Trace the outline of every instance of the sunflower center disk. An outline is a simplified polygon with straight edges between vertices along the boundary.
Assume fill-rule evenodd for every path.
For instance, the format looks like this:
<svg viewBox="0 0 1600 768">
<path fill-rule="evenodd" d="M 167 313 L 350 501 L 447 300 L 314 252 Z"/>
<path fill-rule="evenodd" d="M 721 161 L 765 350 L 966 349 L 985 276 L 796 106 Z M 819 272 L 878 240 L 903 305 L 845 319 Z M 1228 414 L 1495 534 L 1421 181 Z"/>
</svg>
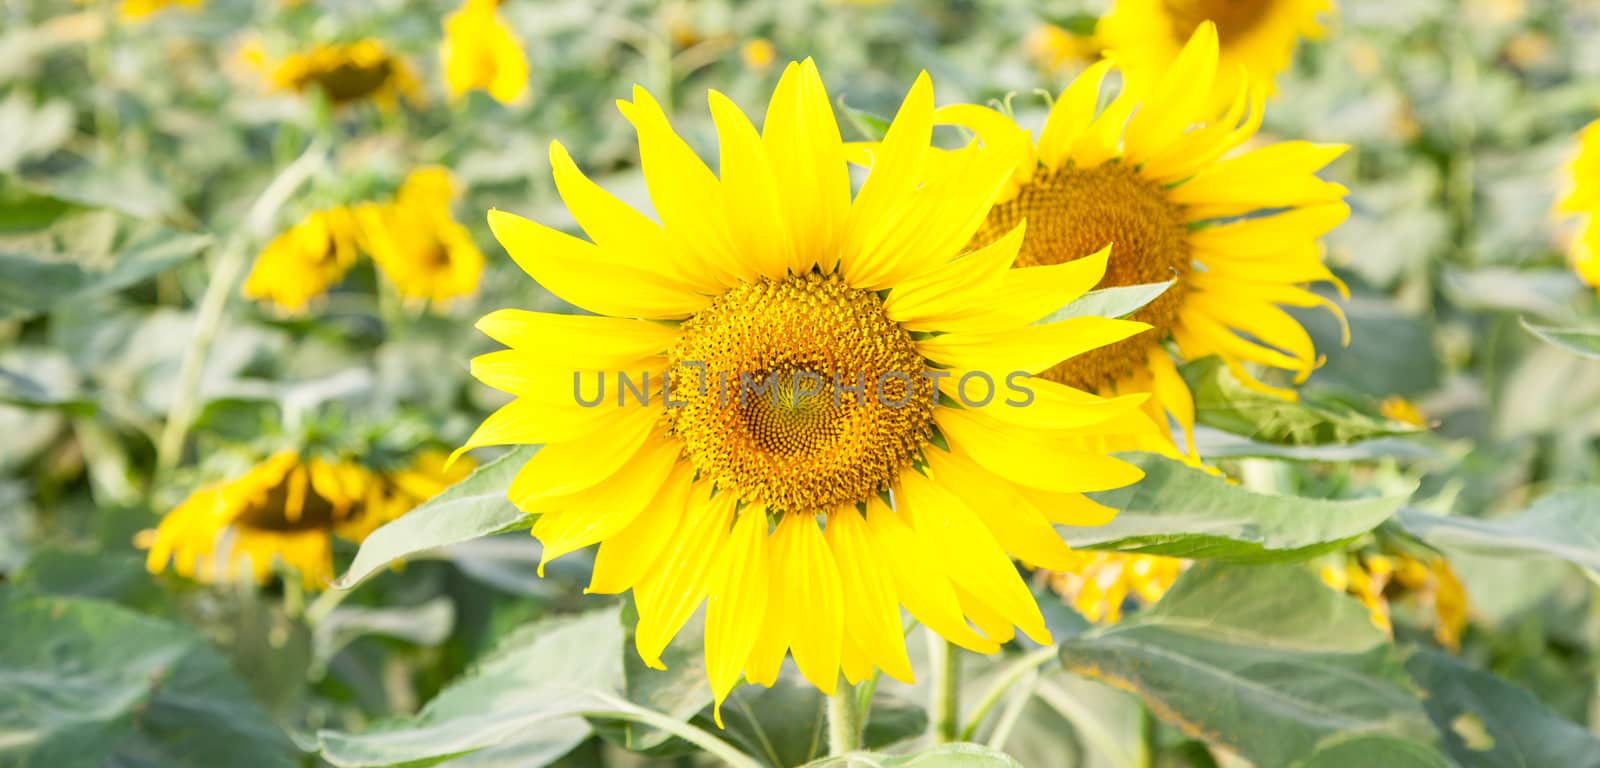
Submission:
<svg viewBox="0 0 1600 768">
<path fill-rule="evenodd" d="M 311 530 L 323 530 L 331 528 L 339 515 L 333 503 L 316 492 L 308 480 L 304 487 L 304 496 L 297 519 L 289 520 L 288 511 L 290 504 L 290 478 L 294 475 L 292 471 L 266 491 L 261 491 L 246 501 L 234 519 L 234 524 L 262 531 L 287 533 Z"/>
<path fill-rule="evenodd" d="M 731 289 L 683 324 L 680 342 L 670 351 L 673 407 L 667 408 L 669 429 L 682 439 L 695 470 L 745 501 L 788 512 L 820 513 L 863 500 L 890 487 L 901 468 L 909 464 L 930 437 L 934 391 L 908 333 L 885 316 L 881 300 L 873 293 L 849 288 L 840 278 L 812 273 L 780 280 L 765 279 Z"/>
<path fill-rule="evenodd" d="M 1090 255 L 1112 244 L 1107 270 L 1098 288 L 1158 283 L 1179 277 L 1179 282 L 1130 317 L 1153 325 L 1153 331 L 1073 357 L 1041 374 L 1050 380 L 1088 391 L 1099 391 L 1143 366 L 1151 347 L 1168 336 L 1183 302 L 1183 279 L 1191 269 L 1187 224 L 1182 209 L 1170 201 L 1162 187 L 1120 164 L 1110 163 L 1088 168 L 1067 168 L 1038 175 L 1013 199 L 993 209 L 971 245 L 985 245 L 1003 236 L 1026 219 L 1025 238 L 1015 265 L 1019 267 L 1058 264 Z"/>
<path fill-rule="evenodd" d="M 1225 45 L 1245 35 L 1257 25 L 1266 13 L 1270 0 L 1163 0 L 1163 4 L 1172 23 L 1173 39 L 1180 42 L 1187 41 L 1199 25 L 1208 19 L 1216 23 L 1220 42 Z"/>
</svg>

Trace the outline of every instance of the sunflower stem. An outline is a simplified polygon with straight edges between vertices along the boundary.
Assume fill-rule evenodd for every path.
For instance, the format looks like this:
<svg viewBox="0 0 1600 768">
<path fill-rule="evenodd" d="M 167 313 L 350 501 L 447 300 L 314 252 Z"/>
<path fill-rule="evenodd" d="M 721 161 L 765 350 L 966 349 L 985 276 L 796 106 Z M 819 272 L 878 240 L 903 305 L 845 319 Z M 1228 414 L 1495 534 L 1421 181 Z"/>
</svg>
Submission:
<svg viewBox="0 0 1600 768">
<path fill-rule="evenodd" d="M 959 740 L 959 705 L 960 683 L 959 655 L 955 648 L 945 639 L 929 628 L 927 632 L 931 667 L 933 676 L 933 689 L 931 705 L 933 716 L 934 738 L 937 743 L 947 743 Z"/>
<path fill-rule="evenodd" d="M 288 197 L 323 164 L 323 147 L 315 141 L 270 183 L 248 212 L 243 230 L 228 241 L 218 257 L 196 314 L 194 331 L 183 358 L 172 400 L 157 445 L 156 465 L 158 480 L 179 464 L 189 428 L 198 412 L 200 382 L 212 344 L 223 322 L 227 304 L 247 263 L 248 243 L 254 238 L 264 235 Z M 152 483 L 152 490 L 161 483 Z"/>
<path fill-rule="evenodd" d="M 842 681 L 828 698 L 828 715 L 829 755 L 834 756 L 844 755 L 857 750 L 861 747 L 862 720 L 863 709 L 856 696 L 855 686 Z"/>
</svg>

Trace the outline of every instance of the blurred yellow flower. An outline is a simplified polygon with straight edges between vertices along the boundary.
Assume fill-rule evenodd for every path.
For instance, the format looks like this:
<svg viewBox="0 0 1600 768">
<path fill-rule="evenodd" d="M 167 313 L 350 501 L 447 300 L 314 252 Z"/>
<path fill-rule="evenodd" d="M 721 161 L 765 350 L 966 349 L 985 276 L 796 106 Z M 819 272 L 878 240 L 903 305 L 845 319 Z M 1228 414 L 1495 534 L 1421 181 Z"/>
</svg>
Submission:
<svg viewBox="0 0 1600 768">
<path fill-rule="evenodd" d="M 1047 73 L 1061 73 L 1089 64 L 1099 58 L 1102 47 L 1097 36 L 1078 34 L 1053 24 L 1042 23 L 1029 32 L 1023 42 L 1024 53 L 1035 66 Z"/>
<path fill-rule="evenodd" d="M 118 5 L 118 13 L 123 19 L 134 20 L 142 19 L 167 8 L 179 6 L 189 8 L 197 8 L 203 6 L 205 0 L 121 0 Z"/>
<path fill-rule="evenodd" d="M 140 533 L 135 542 L 147 550 L 147 570 L 158 574 L 170 564 L 177 573 L 205 582 L 222 582 L 247 572 L 258 584 L 269 581 L 275 561 L 298 574 L 305 589 L 320 589 L 333 579 L 332 540 L 334 536 L 358 543 L 382 524 L 397 517 L 471 471 L 471 462 L 443 471 L 439 452 L 421 452 L 410 466 L 389 477 L 350 460 L 328 461 L 287 450 L 275 454 L 236 478 L 202 486 L 163 518 L 156 529 Z"/>
<path fill-rule="evenodd" d="M 1100 525 L 1116 513 L 1082 494 L 1126 485 L 1143 476 L 1137 466 L 1070 441 L 1122 431 L 1139 418 L 1140 396 L 1106 399 L 1033 378 L 1034 402 L 1027 407 L 939 407 L 967 377 L 947 377 L 937 385 L 925 370 L 1034 371 L 1145 329 L 1142 323 L 1097 317 L 1033 324 L 1101 279 L 1105 253 L 1073 263 L 1013 270 L 1022 229 L 983 249 L 968 243 L 1012 171 L 997 151 L 972 142 L 948 163 L 929 163 L 935 106 L 930 77 L 916 78 L 856 194 L 832 103 L 813 61 L 788 65 L 769 100 L 761 132 L 727 96 L 709 93 L 722 159 L 715 175 L 674 129 L 660 103 L 640 87 L 618 107 L 638 132 L 643 175 L 659 225 L 587 179 L 559 142 L 550 147 L 555 185 L 588 240 L 504 212 L 490 211 L 489 226 L 517 264 L 556 295 L 595 316 L 504 309 L 482 317 L 477 327 L 509 348 L 473 359 L 473 376 L 518 397 L 486 419 L 460 450 L 499 444 L 543 444 L 509 485 L 510 500 L 534 514 L 545 561 L 599 544 L 589 593 L 632 593 L 638 610 L 636 650 L 647 665 L 660 669 L 667 645 L 704 603 L 706 668 L 717 709 L 741 678 L 770 687 L 790 654 L 804 678 L 824 692 L 882 673 L 912 683 L 901 609 L 956 645 L 990 654 L 1019 633 L 1049 644 L 1044 617 L 1010 557 L 1057 569 L 1073 557 L 1051 525 Z M 649 396 L 588 408 L 571 388 L 575 371 L 649 375 Z M 808 377 L 852 388 L 862 396 L 809 389 Z M 778 395 L 744 398 L 752 384 Z M 670 374 L 670 393 L 650 388 Z"/>
<path fill-rule="evenodd" d="M 450 217 L 450 203 L 454 196 L 453 182 L 448 170 L 438 167 L 426 167 L 412 172 L 404 181 L 393 203 L 361 205 L 356 212 L 362 243 L 384 276 L 390 280 L 403 298 L 429 302 L 439 306 L 476 292 L 484 265 L 484 258 L 466 229 Z"/>
<path fill-rule="evenodd" d="M 342 205 L 309 213 L 298 223 L 270 241 L 258 256 L 242 288 L 243 297 L 269 302 L 285 313 L 296 314 L 304 312 L 310 301 L 326 293 L 330 287 L 339 282 L 356 261 L 359 234 L 357 220 L 353 210 Z"/>
<path fill-rule="evenodd" d="M 1051 588 L 1090 622 L 1116 623 L 1120 620 L 1124 604 L 1131 595 L 1144 605 L 1152 604 L 1163 596 L 1188 564 L 1185 560 L 1162 556 L 1073 550 L 1073 562 L 1065 568 L 1043 572 Z"/>
<path fill-rule="evenodd" d="M 1391 420 L 1418 427 L 1428 427 L 1428 421 L 1414 403 L 1403 397 L 1397 396 L 1390 396 L 1379 403 L 1380 414 Z"/>
<path fill-rule="evenodd" d="M 444 19 L 444 38 L 440 50 L 446 83 L 451 96 L 457 98 L 474 89 L 484 90 L 493 98 L 503 104 L 509 104 L 519 99 L 526 90 L 529 78 L 529 65 L 521 46 L 512 30 L 498 14 L 499 0 L 466 0 L 459 9 Z"/>
<path fill-rule="evenodd" d="M 1331 0 L 1116 0 L 1111 12 L 1101 20 L 1098 34 L 1132 79 L 1152 81 L 1170 66 L 1196 29 L 1207 19 L 1215 24 L 1220 41 L 1220 65 L 1216 73 L 1219 98 L 1228 99 L 1243 81 L 1260 86 L 1270 95 L 1275 92 L 1274 77 L 1289 66 L 1299 38 L 1318 39 L 1324 31 L 1318 17 L 1332 9 Z"/>
<path fill-rule="evenodd" d="M 270 87 L 277 90 L 301 93 L 320 91 L 334 107 L 369 100 L 385 108 L 394 107 L 401 96 L 414 103 L 421 99 L 421 86 L 408 62 L 390 51 L 378 40 L 369 38 L 346 43 L 319 43 L 307 51 L 291 54 L 271 65 L 261 50 L 247 47 L 240 55 L 248 61 L 257 62 L 265 68 Z"/>
<path fill-rule="evenodd" d="M 1348 593 L 1359 600 L 1368 610 L 1373 625 L 1392 635 L 1391 606 L 1398 603 L 1411 604 L 1431 612 L 1434 638 L 1443 646 L 1458 651 L 1461 635 L 1468 620 L 1468 605 L 1465 590 L 1447 561 L 1441 556 L 1433 555 L 1425 561 L 1404 552 L 1385 553 L 1366 552 L 1346 554 L 1343 564 L 1325 565 L 1321 571 L 1322 580 L 1334 589 Z"/>
<path fill-rule="evenodd" d="M 1578 152 L 1568 167 L 1570 175 L 1570 192 L 1558 203 L 1558 212 L 1576 216 L 1578 228 L 1569 251 L 1570 262 L 1581 279 L 1587 284 L 1600 288 L 1600 223 L 1596 222 L 1600 214 L 1600 119 L 1586 126 L 1578 135 Z"/>
<path fill-rule="evenodd" d="M 1143 406 L 1161 435 L 1112 448 L 1176 452 L 1171 422 L 1182 428 L 1193 457 L 1194 400 L 1174 361 L 1218 355 L 1237 378 L 1254 389 L 1293 400 L 1295 391 L 1262 383 L 1245 365 L 1252 364 L 1292 372 L 1298 384 L 1321 363 L 1309 334 L 1283 307 L 1327 307 L 1343 322 L 1338 306 L 1304 286 L 1320 280 L 1344 287 L 1323 263 L 1319 238 L 1347 219 L 1346 188 L 1316 176 L 1347 147 L 1289 140 L 1235 153 L 1259 128 L 1264 108 L 1259 88 L 1220 80 L 1217 27 L 1206 21 L 1163 74 L 1146 89 L 1124 89 L 1102 110 L 1101 84 L 1117 63 L 1102 60 L 1077 77 L 1054 103 L 1037 141 L 1009 117 L 975 104 L 942 107 L 935 121 L 967 127 L 1014 162 L 1012 182 L 973 239 L 972 248 L 996 242 L 1026 222 L 1017 267 L 1071 263 L 1111 246 L 1109 262 L 1099 288 L 1177 281 L 1174 285 L 1129 318 L 1152 325 L 1149 332 L 1062 361 L 1040 376 L 1075 389 L 1102 394 L 1153 393 Z M 1225 110 L 1214 106 L 1213 87 L 1227 89 L 1231 105 Z"/>
<path fill-rule="evenodd" d="M 754 38 L 744 43 L 740 49 L 740 59 L 746 67 L 753 70 L 764 71 L 770 68 L 776 59 L 776 49 L 772 42 L 765 38 Z"/>
</svg>

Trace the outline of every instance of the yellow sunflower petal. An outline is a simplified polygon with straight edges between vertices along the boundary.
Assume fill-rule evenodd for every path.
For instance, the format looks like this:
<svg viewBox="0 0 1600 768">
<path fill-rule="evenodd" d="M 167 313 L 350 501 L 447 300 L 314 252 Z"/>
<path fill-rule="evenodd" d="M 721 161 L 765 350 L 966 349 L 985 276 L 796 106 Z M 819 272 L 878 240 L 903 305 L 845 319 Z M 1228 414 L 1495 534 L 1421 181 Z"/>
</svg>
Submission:
<svg viewBox="0 0 1600 768">
<path fill-rule="evenodd" d="M 1075 449 L 1070 443 L 1050 437 L 1050 433 L 1013 428 L 982 413 L 945 407 L 936 410 L 936 423 L 953 448 L 968 455 L 987 470 L 1017 483 L 1051 491 L 1074 492 L 1105 490 L 1126 486 L 1142 478 L 1143 472 L 1129 463 L 1107 456 Z"/>
<path fill-rule="evenodd" d="M 837 685 L 840 649 L 844 627 L 843 597 L 838 567 L 813 518 L 808 515 L 786 514 L 773 533 L 774 548 L 782 554 L 775 557 L 782 569 L 778 576 L 786 586 L 783 605 L 786 612 L 790 651 L 802 675 L 825 694 L 831 694 Z"/>
<path fill-rule="evenodd" d="M 768 606 L 767 518 L 764 510 L 751 507 L 740 512 L 716 565 L 706 609 L 704 654 L 714 699 L 714 717 L 719 727 L 723 727 L 720 706 L 736 684 L 756 643 Z"/>
<path fill-rule="evenodd" d="M 904 632 L 893 577 L 880 564 L 881 555 L 872 548 L 866 522 L 855 508 L 845 507 L 830 514 L 825 536 L 840 574 L 847 634 L 862 654 L 891 677 L 908 684 L 914 684 L 914 677 L 904 642 Z"/>
</svg>

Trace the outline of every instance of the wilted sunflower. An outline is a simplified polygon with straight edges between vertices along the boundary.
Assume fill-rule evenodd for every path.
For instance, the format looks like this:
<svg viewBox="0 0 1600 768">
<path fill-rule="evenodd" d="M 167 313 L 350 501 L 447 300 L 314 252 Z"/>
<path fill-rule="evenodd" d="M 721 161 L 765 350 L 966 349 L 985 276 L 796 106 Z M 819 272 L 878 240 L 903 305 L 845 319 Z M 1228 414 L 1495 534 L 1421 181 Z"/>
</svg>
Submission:
<svg viewBox="0 0 1600 768">
<path fill-rule="evenodd" d="M 375 471 L 350 460 L 331 461 L 287 450 L 274 454 L 239 477 L 201 487 L 164 517 L 155 530 L 141 533 L 138 544 L 149 549 L 146 566 L 153 574 L 163 571 L 170 560 L 176 573 L 207 582 L 226 581 L 247 570 L 257 583 L 268 582 L 275 561 L 298 574 L 305 589 L 320 589 L 333 579 L 332 536 L 359 543 L 375 528 L 397 517 L 470 472 L 473 463 L 458 463 L 446 470 L 442 452 L 420 452 L 409 466 L 391 474 Z"/>
<path fill-rule="evenodd" d="M 1345 554 L 1343 565 L 1327 565 L 1322 568 L 1321 577 L 1329 586 L 1357 598 L 1368 610 L 1370 622 L 1387 633 L 1393 633 L 1392 606 L 1398 604 L 1428 611 L 1435 640 L 1448 649 L 1457 650 L 1468 619 L 1468 603 L 1465 590 L 1448 561 L 1437 554 L 1422 559 L 1405 552 L 1369 552 Z"/>
<path fill-rule="evenodd" d="M 1318 280 L 1340 284 L 1323 263 L 1318 238 L 1346 219 L 1345 188 L 1315 175 L 1346 148 L 1291 140 L 1224 157 L 1254 135 L 1263 114 L 1259 91 L 1238 85 L 1226 114 L 1216 114 L 1212 92 L 1218 64 L 1215 26 L 1202 24 L 1171 68 L 1150 88 L 1124 88 L 1108 106 L 1098 111 L 1102 81 L 1115 65 L 1101 61 L 1074 80 L 1054 104 L 1036 144 L 1008 116 L 968 104 L 941 108 L 935 122 L 962 125 L 974 130 L 986 145 L 1013 148 L 1015 174 L 1008 190 L 976 233 L 971 248 L 998 242 L 1025 220 L 1027 227 L 1016 266 L 1068 264 L 1110 245 L 1110 261 L 1100 288 L 1177 281 L 1166 292 L 1131 316 L 1153 329 L 1130 339 L 1076 356 L 1045 371 L 1043 377 L 1075 388 L 1101 393 L 1151 392 L 1145 408 L 1165 433 L 1171 416 L 1192 441 L 1193 401 L 1165 343 L 1171 339 L 1183 360 L 1218 354 L 1241 382 L 1292 399 L 1294 390 L 1266 385 L 1245 369 L 1245 362 L 1292 371 L 1300 381 L 1320 363 L 1308 333 L 1281 306 L 1325 306 L 1344 319 L 1336 305 L 1300 286 Z"/>
<path fill-rule="evenodd" d="M 1157 602 L 1168 591 L 1189 561 L 1163 556 L 1112 552 L 1075 551 L 1072 562 L 1064 569 L 1039 572 L 1041 578 L 1089 622 L 1117 623 L 1121 619 L 1123 606 L 1130 596 L 1147 605 Z"/>
<path fill-rule="evenodd" d="M 480 88 L 502 104 L 508 104 L 518 99 L 527 88 L 529 73 L 528 62 L 514 33 L 497 12 L 499 0 L 465 0 L 461 8 L 445 18 L 441 55 L 447 87 L 454 98 Z"/>
<path fill-rule="evenodd" d="M 1559 202 L 1558 211 L 1578 216 L 1579 227 L 1570 249 L 1570 260 L 1579 277 L 1587 284 L 1600 288 L 1600 223 L 1596 222 L 1600 214 L 1600 119 L 1586 126 L 1578 135 L 1579 150 L 1570 165 L 1571 191 Z"/>
<path fill-rule="evenodd" d="M 450 203 L 454 196 L 454 185 L 447 169 L 427 166 L 412 172 L 404 181 L 393 203 L 363 205 L 357 211 L 362 243 L 380 270 L 394 285 L 402 298 L 442 304 L 476 292 L 485 261 L 466 228 L 451 218 Z"/>
<path fill-rule="evenodd" d="M 188 8 L 198 8 L 204 4 L 204 0 L 122 0 L 118 5 L 118 13 L 122 18 L 130 20 L 139 20 L 171 7 L 181 6 Z"/>
<path fill-rule="evenodd" d="M 326 293 L 330 287 L 339 282 L 357 260 L 358 223 L 354 211 L 348 207 L 338 206 L 309 213 L 299 222 L 270 241 L 258 256 L 242 288 L 242 294 L 247 298 L 269 302 L 286 313 L 302 313 L 311 300 Z"/>
<path fill-rule="evenodd" d="M 1032 325 L 1100 280 L 1104 256 L 1012 271 L 1022 229 L 984 248 L 966 247 L 1012 171 L 992 150 L 971 145 L 935 168 L 927 162 L 933 121 L 932 85 L 924 73 L 908 93 L 855 199 L 838 126 L 815 65 L 789 64 L 771 98 L 760 132 L 726 96 L 712 91 L 709 106 L 721 140 L 719 179 L 674 131 L 657 102 L 641 88 L 618 106 L 637 131 L 645 179 L 660 225 L 586 179 L 559 142 L 550 150 L 555 183 L 588 241 L 497 210 L 488 217 L 494 233 L 521 267 L 555 295 L 599 317 L 502 310 L 485 316 L 477 327 L 510 348 L 474 359 L 473 375 L 517 398 L 489 417 L 463 447 L 543 443 L 508 488 L 513 503 L 534 514 L 545 561 L 599 543 L 590 592 L 632 592 L 639 612 L 636 649 L 648 665 L 659 668 L 666 644 L 706 601 L 704 654 L 718 705 L 741 678 L 771 686 L 787 651 L 813 685 L 831 693 L 841 670 L 854 683 L 877 669 L 910 682 L 900 607 L 955 644 L 992 653 L 1018 629 L 1040 643 L 1050 639 L 1038 607 L 1007 553 L 1050 568 L 1073 556 L 1049 524 L 1100 525 L 1115 513 L 1081 494 L 1126 485 L 1142 476 L 1131 464 L 1074 446 L 1073 438 L 1142 427 L 1141 396 L 1105 399 L 1036 378 L 1031 405 L 957 405 L 959 381 L 971 371 L 968 402 L 983 401 L 982 373 L 1001 383 L 1010 371 L 1036 371 L 1147 328 L 1140 323 L 1089 316 Z M 631 396 L 583 407 L 597 375 L 640 382 L 650 404 Z"/>
<path fill-rule="evenodd" d="M 1290 65 L 1299 38 L 1318 39 L 1323 31 L 1318 17 L 1332 9 L 1331 0 L 1116 0 L 1111 12 L 1102 18 L 1097 30 L 1106 48 L 1134 77 L 1155 79 L 1174 65 L 1179 53 L 1202 23 L 1209 20 L 1216 25 L 1220 39 L 1220 66 L 1216 75 L 1222 99 L 1232 94 L 1243 81 L 1258 85 L 1269 95 L 1275 92 L 1275 76 Z"/>
<path fill-rule="evenodd" d="M 352 42 L 317 44 L 308 51 L 292 54 L 267 67 L 269 83 L 274 89 L 303 93 L 318 90 L 336 107 L 370 99 L 382 107 L 393 107 L 401 96 L 413 101 L 420 99 L 421 86 L 408 62 L 388 49 L 377 39 L 363 39 Z M 258 57 L 247 50 L 246 57 Z"/>
</svg>

